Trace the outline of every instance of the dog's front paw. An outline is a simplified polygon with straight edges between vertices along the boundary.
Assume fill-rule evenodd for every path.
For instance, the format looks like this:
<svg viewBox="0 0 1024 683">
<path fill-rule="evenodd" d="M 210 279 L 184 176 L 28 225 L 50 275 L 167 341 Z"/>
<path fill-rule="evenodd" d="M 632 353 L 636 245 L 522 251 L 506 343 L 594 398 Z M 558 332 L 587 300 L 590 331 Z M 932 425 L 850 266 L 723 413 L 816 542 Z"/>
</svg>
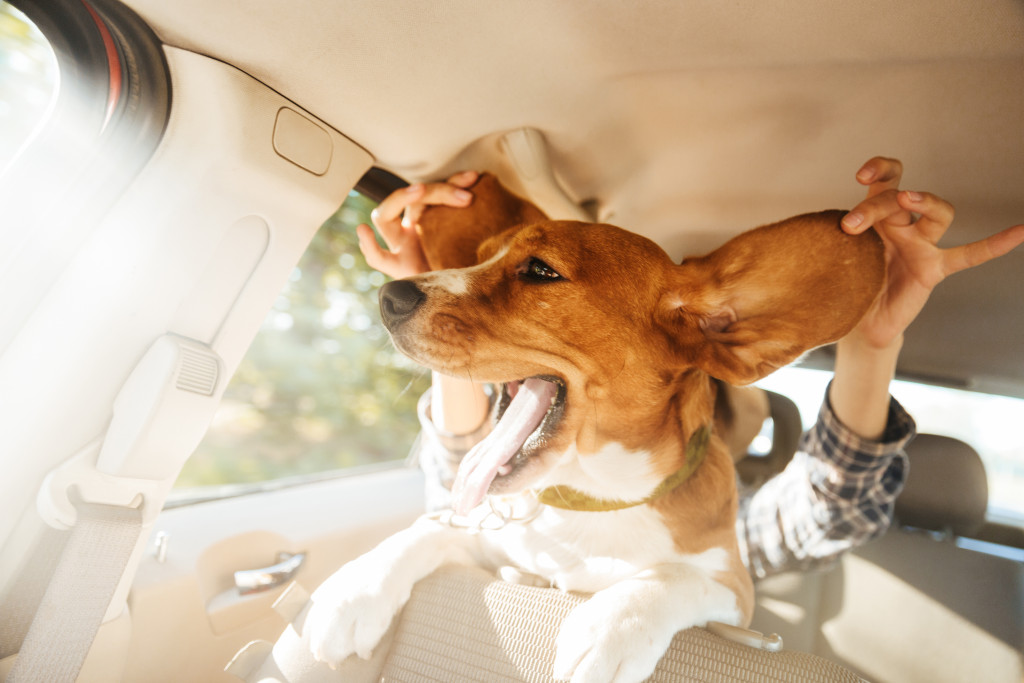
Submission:
<svg viewBox="0 0 1024 683">
<path fill-rule="evenodd" d="M 372 561 L 372 553 L 347 564 L 321 585 L 312 596 L 312 605 L 306 619 L 304 629 L 308 633 L 310 649 L 316 660 L 326 663 L 333 668 L 352 654 L 368 659 L 388 628 L 394 616 L 407 601 L 412 587 L 390 577 L 387 569 Z"/>
<path fill-rule="evenodd" d="M 628 597 L 606 590 L 596 594 L 588 601 L 575 608 L 563 622 L 557 641 L 557 649 L 553 672 L 556 679 L 569 679 L 573 683 L 634 683 L 642 681 L 651 675 L 674 636 L 674 630 L 652 622 L 651 615 L 635 604 L 629 604 Z"/>
</svg>

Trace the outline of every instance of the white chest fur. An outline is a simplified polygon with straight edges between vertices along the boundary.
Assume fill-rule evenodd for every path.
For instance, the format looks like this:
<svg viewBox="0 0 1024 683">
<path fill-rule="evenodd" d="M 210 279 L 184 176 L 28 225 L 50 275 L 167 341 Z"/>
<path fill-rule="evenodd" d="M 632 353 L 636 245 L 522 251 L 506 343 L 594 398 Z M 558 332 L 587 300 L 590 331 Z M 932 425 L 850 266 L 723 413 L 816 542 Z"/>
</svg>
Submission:
<svg viewBox="0 0 1024 683">
<path fill-rule="evenodd" d="M 610 442 L 594 453 L 581 455 L 573 445 L 560 457 L 559 461 L 538 484 L 538 488 L 559 485 L 566 485 L 596 498 L 629 501 L 644 500 L 661 482 L 663 477 L 654 471 L 651 453 L 643 450 L 628 450 L 618 443 Z"/>
<path fill-rule="evenodd" d="M 509 565 L 544 578 L 553 585 L 567 591 L 595 592 L 652 567 L 667 564 L 685 564 L 710 575 L 728 568 L 728 554 L 723 548 L 713 548 L 698 554 L 683 554 L 676 549 L 671 534 L 659 514 L 648 506 L 642 505 L 623 510 L 607 512 L 574 512 L 544 506 L 537 517 L 525 524 L 513 522 L 496 531 L 486 531 L 481 534 L 481 543 L 489 561 L 496 566 Z"/>
<path fill-rule="evenodd" d="M 553 670 L 555 677 L 582 681 L 643 680 L 651 673 L 676 631 L 715 620 L 738 625 L 743 619 L 734 593 L 714 577 L 729 567 L 728 551 L 716 547 L 694 555 L 677 551 L 670 531 L 658 513 L 645 504 L 612 512 L 575 512 L 541 505 L 529 493 L 519 496 L 517 516 L 534 509 L 536 514 L 497 528 L 484 525 L 477 531 L 427 515 L 410 527 L 386 539 L 377 548 L 342 567 L 316 590 L 306 623 L 310 648 L 317 660 L 336 664 L 353 653 L 368 658 L 393 617 L 407 600 L 415 583 L 445 563 L 480 565 L 494 569 L 507 564 L 538 576 L 562 589 L 595 594 L 565 618 L 557 643 L 557 655 Z M 590 652 L 601 655 L 591 662 Z"/>
</svg>

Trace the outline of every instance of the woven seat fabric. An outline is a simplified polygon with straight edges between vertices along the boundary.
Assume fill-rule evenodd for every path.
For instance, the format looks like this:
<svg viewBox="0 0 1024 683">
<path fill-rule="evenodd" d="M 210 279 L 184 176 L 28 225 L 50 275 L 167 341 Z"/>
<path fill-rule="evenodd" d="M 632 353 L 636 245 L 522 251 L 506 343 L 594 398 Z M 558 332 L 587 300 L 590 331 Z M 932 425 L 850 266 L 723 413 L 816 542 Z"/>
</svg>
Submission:
<svg viewBox="0 0 1024 683">
<path fill-rule="evenodd" d="M 445 567 L 419 583 L 402 614 L 380 680 L 389 683 L 417 683 L 461 681 L 496 683 L 547 683 L 553 680 L 551 672 L 555 655 L 555 640 L 564 617 L 587 597 L 554 590 L 508 583 L 478 569 Z M 686 681 L 719 682 L 744 681 L 763 683 L 801 681 L 827 683 L 852 683 L 863 680 L 839 665 L 814 655 L 786 651 L 771 653 L 729 641 L 698 627 L 678 633 L 649 681 L 660 683 Z"/>
</svg>

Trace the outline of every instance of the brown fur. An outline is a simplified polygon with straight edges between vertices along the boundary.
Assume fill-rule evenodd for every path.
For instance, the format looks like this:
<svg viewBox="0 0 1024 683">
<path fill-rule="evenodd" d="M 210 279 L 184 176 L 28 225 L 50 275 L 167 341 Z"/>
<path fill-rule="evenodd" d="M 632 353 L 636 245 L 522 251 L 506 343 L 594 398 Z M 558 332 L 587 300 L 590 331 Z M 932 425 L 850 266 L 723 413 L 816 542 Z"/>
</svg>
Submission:
<svg viewBox="0 0 1024 683">
<path fill-rule="evenodd" d="M 467 267 L 477 264 L 477 249 L 484 240 L 511 227 L 538 222 L 547 218 L 536 206 L 511 193 L 490 173 L 483 173 L 471 188 L 474 198 L 473 204 L 466 209 L 437 206 L 427 208 L 420 220 L 421 240 L 426 258 L 432 270 Z"/>
<path fill-rule="evenodd" d="M 716 392 L 712 377 L 734 384 L 747 384 L 790 362 L 806 350 L 839 339 L 853 327 L 874 300 L 884 278 L 883 249 L 875 233 L 852 238 L 839 228 L 840 211 L 807 214 L 742 234 L 708 255 L 676 264 L 650 240 L 613 226 L 546 220 L 536 208 L 504 190 L 492 176 L 483 175 L 474 189 L 475 199 L 469 209 L 431 208 L 420 219 L 431 263 L 465 265 L 472 242 L 477 248 L 473 263 L 501 257 L 471 272 L 467 294 L 457 295 L 433 289 L 422 310 L 393 335 L 403 351 L 436 370 L 480 381 L 500 382 L 537 375 L 556 375 L 567 383 L 566 412 L 547 449 L 531 457 L 531 466 L 491 490 L 526 488 L 546 471 L 549 459 L 574 444 L 583 458 L 610 442 L 652 453 L 657 471 L 666 476 L 680 467 L 689 435 L 714 419 Z M 734 591 L 748 620 L 752 609 L 752 584 L 740 560 L 734 529 L 737 505 L 734 466 L 727 448 L 716 434 L 704 463 L 686 483 L 652 504 L 658 510 L 681 552 L 694 553 L 718 546 L 730 551 L 732 571 L 718 579 Z M 529 283 L 518 275 L 531 258 L 540 258 L 565 278 L 557 282 Z"/>
</svg>

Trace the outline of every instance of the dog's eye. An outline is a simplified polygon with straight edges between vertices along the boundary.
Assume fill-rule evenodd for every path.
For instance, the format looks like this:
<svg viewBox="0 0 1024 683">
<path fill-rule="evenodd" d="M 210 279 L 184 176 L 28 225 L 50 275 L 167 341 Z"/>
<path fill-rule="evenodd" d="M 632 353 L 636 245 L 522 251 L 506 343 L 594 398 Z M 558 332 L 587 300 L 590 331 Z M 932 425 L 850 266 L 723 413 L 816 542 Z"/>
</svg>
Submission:
<svg viewBox="0 0 1024 683">
<path fill-rule="evenodd" d="M 526 280 L 534 282 L 549 282 L 563 279 L 560 274 L 545 262 L 537 258 L 531 258 L 521 265 L 519 271 L 520 277 Z"/>
</svg>

